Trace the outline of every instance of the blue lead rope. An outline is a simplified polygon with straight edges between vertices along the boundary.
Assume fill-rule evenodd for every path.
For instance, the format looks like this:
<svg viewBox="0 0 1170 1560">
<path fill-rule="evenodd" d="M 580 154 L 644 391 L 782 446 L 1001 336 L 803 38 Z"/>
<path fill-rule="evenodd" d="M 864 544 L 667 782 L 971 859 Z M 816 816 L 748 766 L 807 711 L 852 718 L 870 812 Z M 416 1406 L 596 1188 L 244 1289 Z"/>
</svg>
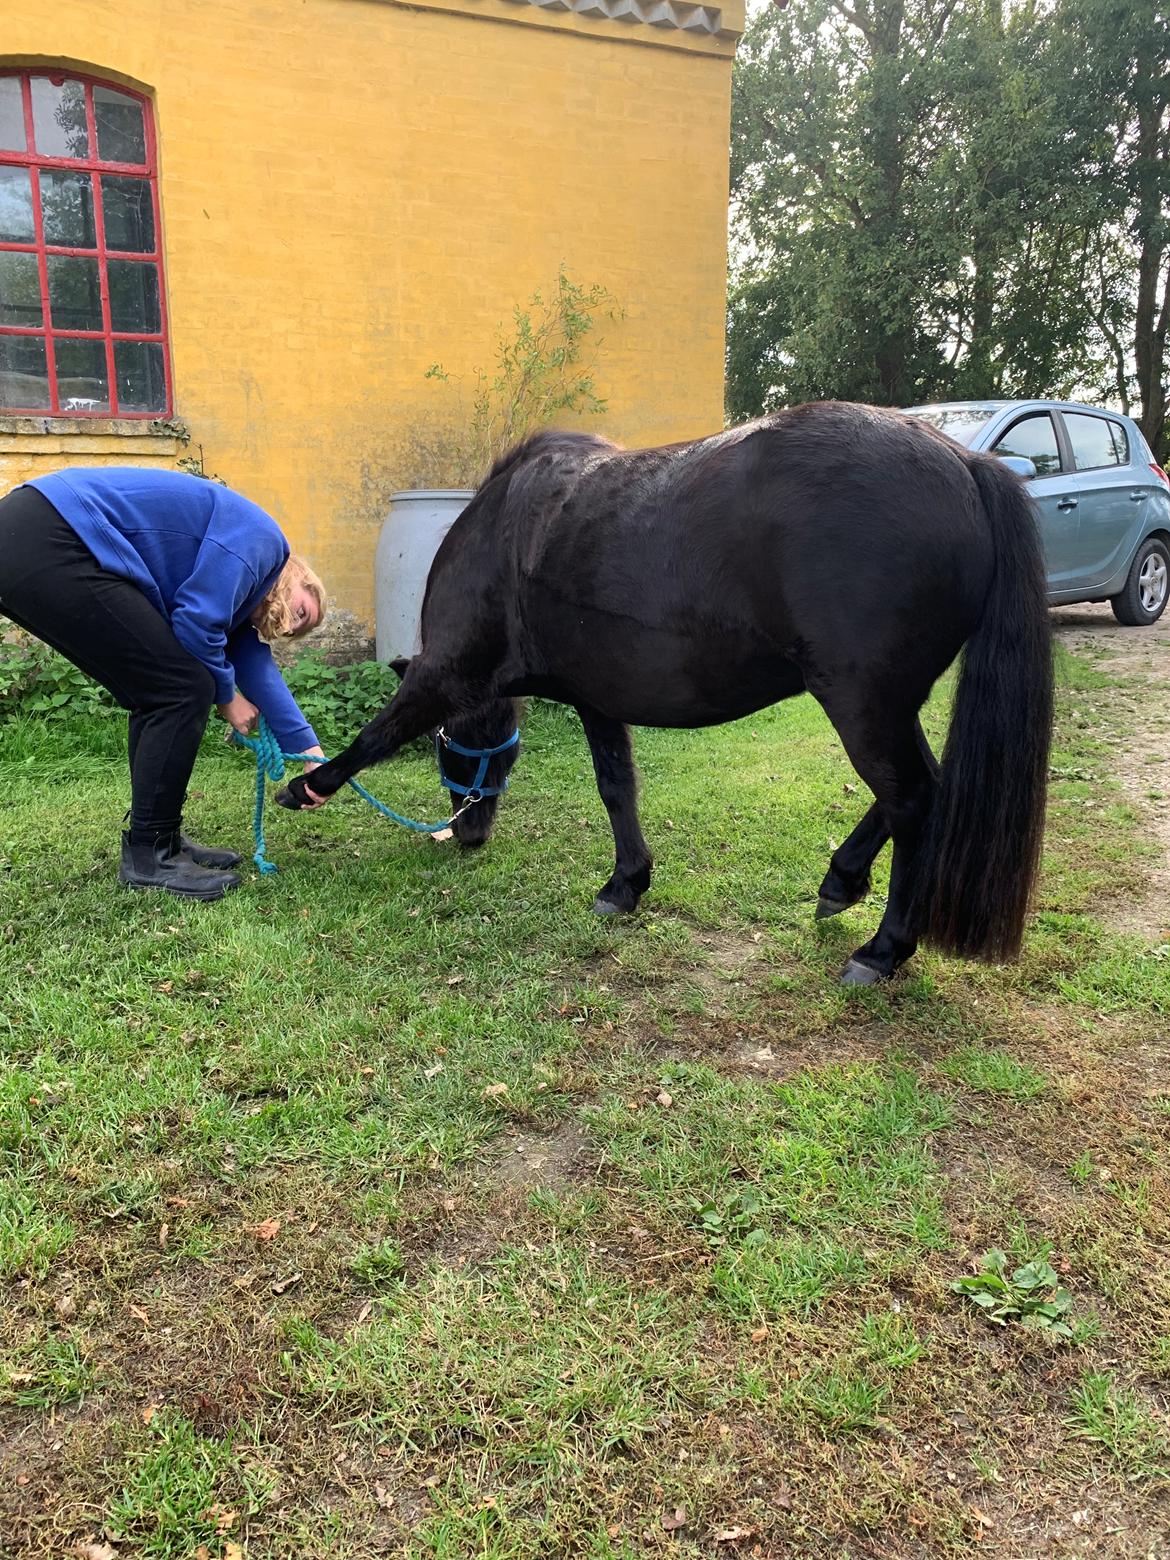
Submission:
<svg viewBox="0 0 1170 1560">
<path fill-rule="evenodd" d="M 315 755 L 283 752 L 265 716 L 259 715 L 257 735 L 247 736 L 232 730 L 231 735 L 235 743 L 250 750 L 256 756 L 256 795 L 253 824 L 256 849 L 252 858 L 260 873 L 267 875 L 278 871 L 276 864 L 267 859 L 264 826 L 266 778 L 278 783 L 285 777 L 285 762 L 325 762 Z M 441 783 L 448 789 L 467 798 L 465 806 L 484 797 L 500 794 L 507 786 L 507 779 L 499 787 L 482 787 L 490 758 L 515 746 L 520 739 L 517 729 L 505 743 L 490 749 L 470 749 L 453 742 L 441 729 L 435 738 Z M 407 818 L 382 803 L 351 777 L 347 784 L 384 817 L 415 832 L 433 834 L 448 828 L 457 814 L 440 822 L 425 823 Z M 477 758 L 480 762 L 472 786 L 465 787 L 450 780 L 443 771 L 441 745 L 463 756 Z"/>
</svg>

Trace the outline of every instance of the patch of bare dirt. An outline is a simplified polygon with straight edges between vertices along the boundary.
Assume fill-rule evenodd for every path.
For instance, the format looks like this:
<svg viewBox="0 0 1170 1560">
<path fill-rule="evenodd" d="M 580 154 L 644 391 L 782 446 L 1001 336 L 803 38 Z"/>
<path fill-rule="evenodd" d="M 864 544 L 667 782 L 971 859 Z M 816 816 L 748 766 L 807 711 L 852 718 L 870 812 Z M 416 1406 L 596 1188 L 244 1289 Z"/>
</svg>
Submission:
<svg viewBox="0 0 1170 1560">
<path fill-rule="evenodd" d="M 1133 736 L 1115 745 L 1108 766 L 1128 799 L 1145 821 L 1150 840 L 1158 846 L 1158 858 L 1146 864 L 1147 891 L 1140 900 L 1112 907 L 1109 919 L 1117 929 L 1158 941 L 1170 937 L 1170 621 L 1170 612 L 1149 628 L 1132 628 L 1119 625 L 1107 605 L 1078 605 L 1055 610 L 1052 620 L 1058 641 L 1071 650 L 1086 655 L 1110 676 L 1123 677 L 1131 687 L 1118 695 L 1133 726 Z"/>
<path fill-rule="evenodd" d="M 500 1186 L 521 1190 L 541 1189 L 555 1192 L 564 1190 L 593 1172 L 596 1167 L 596 1153 L 576 1121 L 568 1121 L 552 1133 L 507 1135 L 497 1144 L 490 1165 L 491 1178 Z"/>
</svg>

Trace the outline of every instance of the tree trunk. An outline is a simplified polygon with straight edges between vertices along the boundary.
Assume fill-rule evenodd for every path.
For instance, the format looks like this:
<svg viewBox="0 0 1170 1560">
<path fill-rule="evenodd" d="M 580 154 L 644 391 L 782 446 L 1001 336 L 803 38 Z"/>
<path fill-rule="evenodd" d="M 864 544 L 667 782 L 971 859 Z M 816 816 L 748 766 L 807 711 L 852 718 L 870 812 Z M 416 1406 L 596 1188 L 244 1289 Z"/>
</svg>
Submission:
<svg viewBox="0 0 1170 1560">
<path fill-rule="evenodd" d="M 1170 269 L 1167 265 L 1162 185 L 1168 137 L 1162 127 L 1163 107 L 1161 92 L 1152 78 L 1150 62 L 1139 61 L 1136 85 L 1138 137 L 1135 165 L 1137 202 L 1134 230 L 1139 246 L 1134 350 L 1142 431 L 1157 456 L 1163 455 L 1167 408 L 1165 375 L 1167 326 L 1170 321 Z"/>
</svg>

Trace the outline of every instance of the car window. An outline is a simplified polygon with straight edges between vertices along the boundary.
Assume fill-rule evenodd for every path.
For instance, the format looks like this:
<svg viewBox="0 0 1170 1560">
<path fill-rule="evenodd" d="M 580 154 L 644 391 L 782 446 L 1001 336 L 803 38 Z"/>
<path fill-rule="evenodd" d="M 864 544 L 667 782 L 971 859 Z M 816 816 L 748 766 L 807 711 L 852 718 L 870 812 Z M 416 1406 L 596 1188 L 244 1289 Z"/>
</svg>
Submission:
<svg viewBox="0 0 1170 1560">
<path fill-rule="evenodd" d="M 1078 471 L 1128 464 L 1129 458 L 1126 438 L 1122 426 L 1107 418 L 1075 413 L 1065 413 L 1064 417 Z"/>
<path fill-rule="evenodd" d="M 991 406 L 965 405 L 947 405 L 943 404 L 909 408 L 906 413 L 928 423 L 962 444 L 969 445 L 977 434 L 995 414 L 996 408 Z"/>
<path fill-rule="evenodd" d="M 996 455 L 1024 457 L 1032 461 L 1039 477 L 1057 474 L 1062 469 L 1055 428 L 1051 418 L 1046 412 L 1028 415 L 1016 422 L 993 446 Z"/>
</svg>

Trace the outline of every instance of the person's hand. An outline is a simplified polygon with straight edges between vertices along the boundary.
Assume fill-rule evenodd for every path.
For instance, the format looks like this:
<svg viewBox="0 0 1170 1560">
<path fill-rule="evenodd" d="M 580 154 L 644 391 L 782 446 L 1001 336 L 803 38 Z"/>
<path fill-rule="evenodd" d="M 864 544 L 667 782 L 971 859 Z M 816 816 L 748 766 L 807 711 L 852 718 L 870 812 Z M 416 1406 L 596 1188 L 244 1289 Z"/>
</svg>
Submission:
<svg viewBox="0 0 1170 1560">
<path fill-rule="evenodd" d="M 240 693 L 237 692 L 230 701 L 217 705 L 217 709 L 221 717 L 240 735 L 246 735 L 255 727 L 259 713 L 259 709 Z"/>
<path fill-rule="evenodd" d="M 318 746 L 305 750 L 305 763 L 303 772 L 305 776 L 311 775 L 315 768 L 327 761 L 322 748 Z M 311 799 L 302 810 L 312 810 L 325 804 L 328 798 L 314 793 L 306 780 L 305 787 L 305 793 Z"/>
</svg>

